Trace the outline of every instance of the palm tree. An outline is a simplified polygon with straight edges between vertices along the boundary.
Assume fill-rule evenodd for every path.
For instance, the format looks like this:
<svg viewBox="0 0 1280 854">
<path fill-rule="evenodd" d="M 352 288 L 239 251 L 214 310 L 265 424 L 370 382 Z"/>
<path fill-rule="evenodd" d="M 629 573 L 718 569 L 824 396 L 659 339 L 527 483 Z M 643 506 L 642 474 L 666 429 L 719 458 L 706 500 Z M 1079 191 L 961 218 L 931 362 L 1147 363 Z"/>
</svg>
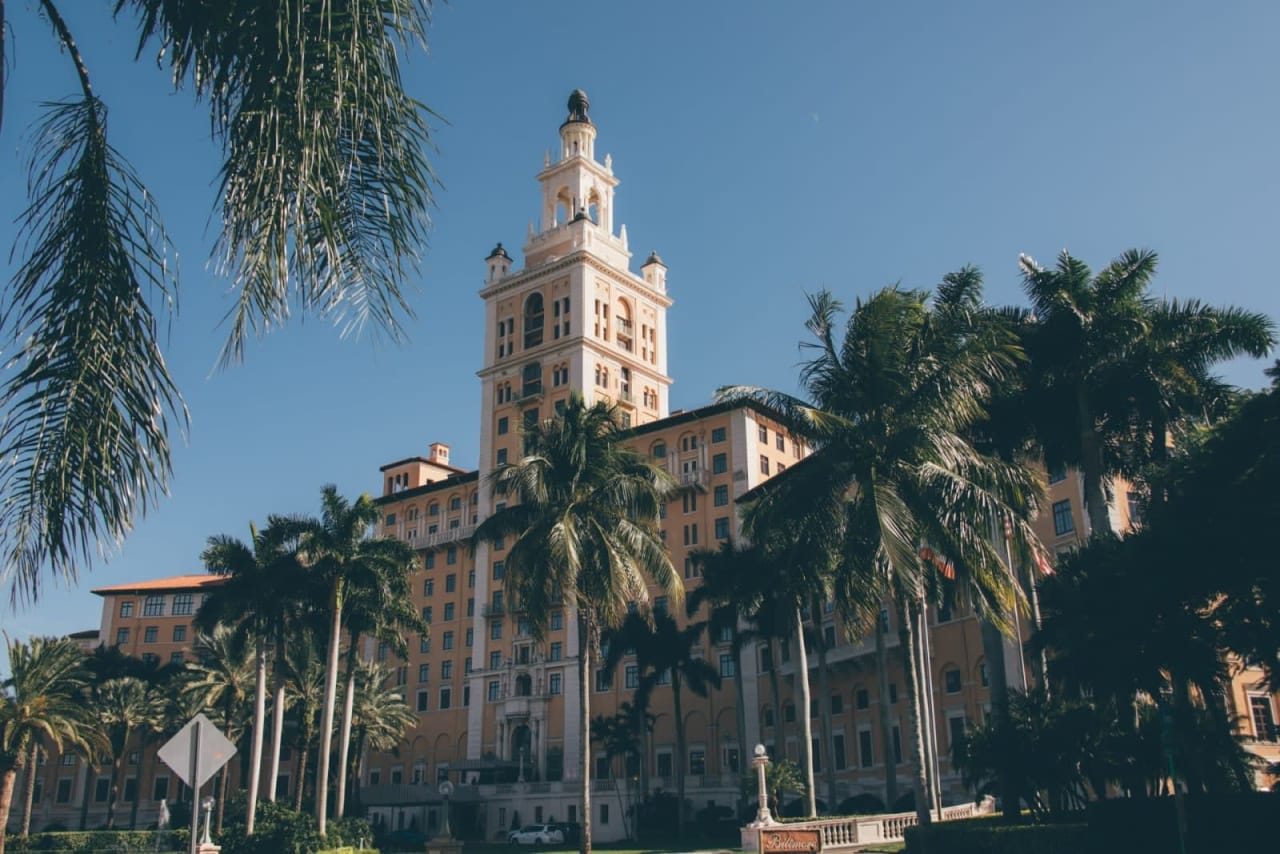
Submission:
<svg viewBox="0 0 1280 854">
<path fill-rule="evenodd" d="M 6 830 L 11 809 L 17 772 L 26 769 L 25 811 L 22 829 L 24 837 L 29 829 L 30 806 L 37 768 L 37 752 L 42 744 L 56 751 L 76 750 L 91 754 L 101 741 L 85 714 L 81 693 L 85 683 L 84 654 L 74 641 L 36 636 L 25 643 L 6 637 L 10 676 L 0 683 L 0 854 L 4 851 Z"/>
<path fill-rule="evenodd" d="M 390 751 L 400 744 L 406 731 L 416 723 L 417 717 L 406 701 L 403 691 L 389 684 L 390 672 L 378 662 L 356 662 L 356 678 L 353 683 L 355 696 L 352 706 L 352 733 L 357 745 L 352 771 L 342 771 L 350 775 L 357 785 L 361 775 L 360 766 L 367 750 Z"/>
<path fill-rule="evenodd" d="M 360 641 L 364 635 L 371 634 L 403 660 L 408 656 L 407 636 L 414 634 L 424 638 L 429 636 L 430 628 L 413 604 L 410 573 L 417 560 L 416 553 L 411 547 L 396 540 L 385 539 L 379 547 L 386 558 L 373 564 L 379 575 L 375 583 L 351 590 L 344 608 L 344 619 L 349 635 L 347 653 L 343 713 L 340 731 L 337 789 L 335 815 L 342 818 L 345 814 L 347 785 L 350 774 L 349 761 L 353 721 L 353 703 L 356 698 Z"/>
<path fill-rule="evenodd" d="M 590 801 L 590 699 L 591 653 L 598 650 L 601 630 L 620 626 L 631 603 L 648 603 L 650 583 L 655 585 L 677 604 L 683 604 L 683 587 L 656 528 L 660 501 L 674 488 L 670 478 L 622 443 L 615 409 L 601 402 L 590 406 L 575 392 L 560 415 L 527 428 L 527 453 L 519 462 L 499 467 L 492 477 L 494 492 L 516 502 L 483 521 L 475 533 L 478 542 L 514 537 L 506 562 L 507 600 L 526 611 L 534 638 L 544 638 L 550 612 L 562 602 L 575 610 L 578 629 L 579 734 L 582 832 L 581 853 L 588 854 L 591 846 Z"/>
<path fill-rule="evenodd" d="M 318 726 L 318 716 L 322 714 L 325 698 L 326 673 L 323 660 L 318 655 L 316 641 L 305 637 L 302 642 L 289 645 L 286 657 L 286 695 L 288 704 L 294 711 L 299 721 L 297 742 L 299 755 L 297 767 L 297 780 L 294 801 L 294 809 L 300 812 L 304 800 L 308 758 L 314 744 Z"/>
<path fill-rule="evenodd" d="M 253 714 L 248 703 L 257 683 L 253 641 L 224 624 L 219 624 L 209 633 L 198 633 L 194 648 L 199 660 L 188 664 L 188 678 L 182 686 L 181 693 L 191 710 L 211 712 L 214 721 L 220 723 L 224 735 L 233 743 L 239 743 L 246 727 L 252 720 Z M 231 766 L 224 766 L 219 773 L 220 790 L 215 828 L 221 830 L 229 786 Z"/>
<path fill-rule="evenodd" d="M 1266 316 L 1233 308 L 1216 309 L 1197 302 L 1157 301 L 1147 294 L 1159 260 L 1154 251 L 1130 249 L 1094 276 L 1088 266 L 1063 250 L 1053 270 L 1044 268 L 1027 256 L 1021 256 L 1024 289 L 1032 303 L 1033 317 L 1023 336 L 1029 359 L 1025 410 L 1034 421 L 1035 435 L 1051 468 L 1064 464 L 1080 468 L 1091 534 L 1112 534 L 1104 488 L 1110 474 L 1167 457 L 1167 435 L 1187 417 L 1204 418 L 1224 386 L 1208 373 L 1214 364 L 1243 354 L 1262 357 L 1274 345 L 1274 325 Z"/>
<path fill-rule="evenodd" d="M 337 4 L 172 3 L 167 0 L 119 0 L 116 14 L 138 24 L 137 57 L 154 41 L 176 87 L 187 86 L 210 107 L 211 134 L 224 155 L 214 209 L 222 222 L 214 253 L 216 267 L 238 289 L 222 361 L 240 360 L 249 338 L 282 324 L 294 310 L 332 318 L 350 333 L 370 322 L 396 340 L 403 335 L 401 318 L 411 313 L 401 291 L 425 242 L 435 178 L 427 159 L 427 109 L 405 91 L 398 68 L 403 45 L 425 45 L 429 0 L 381 0 Z M 0 408 L 10 415 L 0 436 L 9 464 L 0 480 L 0 551 L 15 594 L 37 597 L 45 573 L 68 582 L 102 550 L 112 549 L 165 491 L 171 471 L 169 423 L 186 424 L 186 410 L 163 357 L 154 307 L 174 301 L 177 270 L 154 198 L 108 139 L 107 107 L 92 86 L 89 65 L 55 0 L 39 0 L 39 10 L 76 72 L 79 92 L 66 100 L 47 99 L 31 159 L 29 201 L 20 223 L 18 270 L 0 322 L 4 351 L 18 356 L 17 368 L 0 389 Z"/>
<path fill-rule="evenodd" d="M 349 599 L 372 603 L 362 612 L 368 614 L 380 604 L 390 608 L 397 597 L 408 599 L 408 576 L 416 564 L 416 551 L 401 541 L 387 537 L 369 537 L 370 530 L 380 517 L 378 506 L 367 493 L 352 502 L 342 497 L 332 484 L 321 489 L 322 512 L 319 519 L 277 519 L 272 522 L 288 538 L 298 537 L 300 557 L 306 565 L 317 589 L 325 591 L 329 622 L 325 692 L 320 729 L 321 744 L 318 758 L 316 786 L 316 808 L 320 834 L 325 835 L 328 812 L 328 785 L 337 695 L 341 640 L 344 623 L 344 611 Z M 411 619 L 398 611 L 397 620 L 406 621 Z M 367 625 L 377 626 L 378 622 L 366 620 Z M 421 624 L 414 623 L 415 631 L 421 631 Z"/>
<path fill-rule="evenodd" d="M 282 633 L 295 621 L 291 618 L 301 604 L 304 575 L 296 553 L 269 530 L 261 533 L 251 522 L 249 544 L 227 535 L 210 537 L 201 558 L 209 572 L 226 577 L 227 581 L 208 595 L 196 615 L 195 626 L 208 634 L 220 625 L 234 626 L 243 636 L 241 642 L 251 645 L 254 651 L 255 670 L 252 745 L 249 763 L 249 783 L 247 796 L 246 835 L 253 835 L 259 793 L 265 725 L 268 652 L 274 641 L 278 649 Z M 278 704 L 283 691 L 283 682 L 278 680 L 275 693 Z M 273 778 L 269 783 L 274 794 Z"/>
<path fill-rule="evenodd" d="M 657 686 L 666 682 L 671 686 L 676 741 L 677 837 L 683 836 L 685 820 L 685 798 L 687 753 L 682 700 L 684 686 L 700 697 L 706 697 L 711 687 L 719 687 L 721 678 L 718 670 L 696 654 L 702 650 L 702 636 L 706 628 L 706 622 L 693 622 L 682 628 L 666 610 L 659 610 L 649 614 L 638 611 L 629 614 L 618 629 L 607 633 L 608 651 L 602 667 L 607 671 L 614 670 L 628 650 L 635 649 L 638 663 L 644 663 L 639 680 L 636 706 L 645 709 L 650 694 Z"/>
<path fill-rule="evenodd" d="M 143 681 L 135 677 L 126 676 L 108 680 L 96 686 L 93 692 L 91 708 L 99 726 L 107 737 L 112 765 L 106 823 L 108 829 L 114 828 L 117 808 L 124 784 L 125 762 L 136 734 L 153 726 L 153 722 L 163 711 L 163 698 Z M 134 791 L 135 800 L 139 793 Z"/>
<path fill-rule="evenodd" d="M 1028 471 L 982 454 L 964 437 L 994 390 L 1012 374 L 1021 354 L 1013 330 L 981 304 L 981 276 L 967 268 L 944 278 L 931 305 L 925 293 L 888 287 L 857 303 L 837 341 L 838 301 L 825 292 L 810 298 L 814 355 L 802 366 L 801 381 L 810 401 L 755 387 L 730 387 L 720 392 L 722 399 L 752 399 L 773 407 L 815 452 L 761 489 L 756 502 L 764 518 L 786 518 L 788 508 L 812 518 L 841 521 L 840 551 L 832 585 L 836 603 L 856 622 L 869 591 L 882 591 L 897 600 L 907 661 L 919 662 L 918 638 L 924 604 L 936 596 L 947 573 L 968 591 L 978 610 L 1005 625 L 1019 597 L 992 542 L 992 534 L 1007 527 L 1020 554 L 1042 549 L 1026 521 L 1036 507 L 1038 483 Z M 906 669 L 919 821 L 930 821 L 920 721 L 920 681 Z"/>
</svg>

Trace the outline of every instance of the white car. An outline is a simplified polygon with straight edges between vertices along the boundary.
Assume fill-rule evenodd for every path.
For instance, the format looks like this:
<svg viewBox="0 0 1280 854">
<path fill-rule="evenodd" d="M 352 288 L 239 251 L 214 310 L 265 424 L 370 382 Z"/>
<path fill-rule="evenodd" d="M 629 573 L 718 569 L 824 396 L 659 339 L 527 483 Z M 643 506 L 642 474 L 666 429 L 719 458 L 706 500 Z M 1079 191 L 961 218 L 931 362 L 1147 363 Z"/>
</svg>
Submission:
<svg viewBox="0 0 1280 854">
<path fill-rule="evenodd" d="M 564 836 L 562 831 L 549 825 L 541 824 L 539 825 L 528 825 L 510 833 L 508 838 L 510 843 L 520 845 L 541 845 L 564 844 Z"/>
</svg>

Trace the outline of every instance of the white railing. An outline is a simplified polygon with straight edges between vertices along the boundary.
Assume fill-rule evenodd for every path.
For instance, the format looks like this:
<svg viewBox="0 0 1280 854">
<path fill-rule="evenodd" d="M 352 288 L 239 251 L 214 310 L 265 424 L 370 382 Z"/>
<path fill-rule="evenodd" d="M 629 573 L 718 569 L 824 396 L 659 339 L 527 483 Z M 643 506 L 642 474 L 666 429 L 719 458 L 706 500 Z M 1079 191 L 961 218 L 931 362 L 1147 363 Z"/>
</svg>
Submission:
<svg viewBox="0 0 1280 854">
<path fill-rule="evenodd" d="M 469 539 L 476 529 L 475 525 L 446 529 L 432 534 L 428 534 L 420 544 L 414 543 L 420 548 L 430 548 L 463 539 Z"/>
<path fill-rule="evenodd" d="M 817 830 L 821 835 L 821 850 L 840 849 L 852 850 L 876 843 L 902 841 L 907 828 L 917 825 L 917 814 L 913 812 L 832 818 L 772 825 L 772 827 L 793 830 Z M 950 821 L 991 813 L 994 809 L 994 799 L 986 798 L 979 804 L 968 803 L 942 808 L 938 821 Z M 760 827 L 743 827 L 741 834 L 743 851 L 758 851 Z"/>
</svg>

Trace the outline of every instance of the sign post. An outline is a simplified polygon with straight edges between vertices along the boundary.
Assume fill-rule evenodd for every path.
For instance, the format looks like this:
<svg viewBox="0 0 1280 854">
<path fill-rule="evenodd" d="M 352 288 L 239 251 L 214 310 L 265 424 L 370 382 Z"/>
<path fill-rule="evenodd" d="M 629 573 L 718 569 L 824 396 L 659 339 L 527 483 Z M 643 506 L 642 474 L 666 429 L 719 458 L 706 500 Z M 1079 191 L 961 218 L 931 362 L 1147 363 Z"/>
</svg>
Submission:
<svg viewBox="0 0 1280 854">
<path fill-rule="evenodd" d="M 202 785 L 229 761 L 236 751 L 235 745 L 226 738 L 204 714 L 199 713 L 158 751 L 157 756 L 181 778 L 192 790 L 190 854 L 196 854 L 200 848 L 217 850 L 215 846 L 201 844 L 198 840 L 199 792 Z"/>
</svg>

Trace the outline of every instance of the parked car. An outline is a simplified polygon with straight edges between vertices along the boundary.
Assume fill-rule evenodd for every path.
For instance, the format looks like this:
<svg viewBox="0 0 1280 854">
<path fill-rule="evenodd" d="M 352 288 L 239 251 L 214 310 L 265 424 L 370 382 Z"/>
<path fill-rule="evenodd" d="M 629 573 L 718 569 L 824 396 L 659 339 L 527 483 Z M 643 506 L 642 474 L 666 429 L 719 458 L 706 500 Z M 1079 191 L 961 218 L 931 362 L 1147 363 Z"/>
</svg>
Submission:
<svg viewBox="0 0 1280 854">
<path fill-rule="evenodd" d="M 563 834 L 565 844 L 575 846 L 579 844 L 581 830 L 580 825 L 576 822 L 550 822 L 550 827 L 560 830 Z"/>
<path fill-rule="evenodd" d="M 508 839 L 510 843 L 520 845 L 540 845 L 563 844 L 565 840 L 563 832 L 554 826 L 543 824 L 538 825 L 528 825 L 510 833 Z"/>
</svg>

